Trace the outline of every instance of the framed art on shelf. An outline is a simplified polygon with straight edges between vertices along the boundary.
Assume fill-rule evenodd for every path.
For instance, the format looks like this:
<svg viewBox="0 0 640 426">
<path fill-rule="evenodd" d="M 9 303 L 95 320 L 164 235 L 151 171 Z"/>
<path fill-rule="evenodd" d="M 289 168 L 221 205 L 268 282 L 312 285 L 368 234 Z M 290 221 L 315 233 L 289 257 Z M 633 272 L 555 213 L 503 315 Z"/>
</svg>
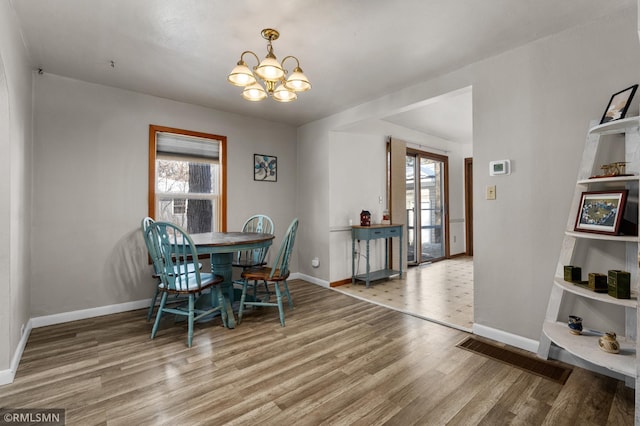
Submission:
<svg viewBox="0 0 640 426">
<path fill-rule="evenodd" d="M 583 192 L 581 198 L 575 225 L 575 231 L 615 235 L 619 234 L 628 192 L 627 190 L 614 190 L 610 191 L 599 191 Z"/>
<path fill-rule="evenodd" d="M 624 118 L 630 105 L 632 99 L 639 85 L 637 84 L 614 94 L 612 96 L 600 122 L 602 124 L 612 121 Z"/>
<path fill-rule="evenodd" d="M 262 181 L 277 182 L 277 157 L 261 154 L 254 154 L 254 180 L 258 181 Z"/>
</svg>

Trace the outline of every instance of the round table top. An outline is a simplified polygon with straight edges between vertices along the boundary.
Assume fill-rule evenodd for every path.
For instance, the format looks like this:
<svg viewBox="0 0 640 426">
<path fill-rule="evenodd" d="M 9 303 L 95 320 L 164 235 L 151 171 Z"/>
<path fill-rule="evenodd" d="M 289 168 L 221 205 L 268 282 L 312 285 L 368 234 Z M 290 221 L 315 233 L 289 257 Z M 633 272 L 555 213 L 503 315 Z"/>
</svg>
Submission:
<svg viewBox="0 0 640 426">
<path fill-rule="evenodd" d="M 192 234 L 190 235 L 194 243 L 198 246 L 231 246 L 264 242 L 275 239 L 274 234 L 244 232 L 211 232 L 207 233 Z"/>
</svg>

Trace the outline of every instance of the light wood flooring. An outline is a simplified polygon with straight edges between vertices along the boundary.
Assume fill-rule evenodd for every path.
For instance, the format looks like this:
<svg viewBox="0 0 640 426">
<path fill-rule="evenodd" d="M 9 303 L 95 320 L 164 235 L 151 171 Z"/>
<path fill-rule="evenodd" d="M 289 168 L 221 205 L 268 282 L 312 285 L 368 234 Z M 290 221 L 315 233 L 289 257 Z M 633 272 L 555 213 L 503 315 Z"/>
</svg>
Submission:
<svg viewBox="0 0 640 426">
<path fill-rule="evenodd" d="M 470 332 L 473 324 L 473 258 L 465 256 L 408 268 L 401 279 L 397 278 L 372 282 L 368 289 L 362 281 L 338 286 L 333 289 L 337 291 L 406 313 Z"/>
<path fill-rule="evenodd" d="M 32 330 L 13 384 L 0 387 L 0 406 L 15 408 L 66 408 L 67 425 L 214 425 L 231 424 L 254 425 L 477 425 L 521 424 L 526 425 L 633 425 L 634 392 L 621 382 L 576 367 L 564 386 L 454 346 L 468 336 L 467 333 L 369 303 L 301 280 L 289 283 L 296 307 L 286 312 L 286 327 L 280 327 L 276 308 L 260 308 L 247 312 L 243 322 L 232 330 L 221 328 L 219 318 L 196 326 L 192 349 L 186 347 L 186 326 L 166 316 L 154 341 L 149 339 L 152 324 L 146 321 L 146 309 L 40 328 Z"/>
</svg>

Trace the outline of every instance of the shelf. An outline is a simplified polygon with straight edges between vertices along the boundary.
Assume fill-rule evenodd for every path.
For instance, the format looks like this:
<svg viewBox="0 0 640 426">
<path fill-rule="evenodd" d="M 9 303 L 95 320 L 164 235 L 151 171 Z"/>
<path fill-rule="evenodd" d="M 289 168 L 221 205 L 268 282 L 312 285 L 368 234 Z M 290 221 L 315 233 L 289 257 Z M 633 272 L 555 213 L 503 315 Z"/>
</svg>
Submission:
<svg viewBox="0 0 640 426">
<path fill-rule="evenodd" d="M 637 202 L 640 179 L 640 117 L 636 116 L 594 126 L 588 130 L 570 210 L 550 296 L 538 348 L 538 356 L 548 359 L 553 345 L 557 348 L 554 355 L 570 354 L 587 363 L 586 368 L 593 369 L 591 365 L 603 368 L 605 373 L 614 377 L 625 376 L 625 384 L 640 390 L 640 373 L 637 356 L 637 338 L 640 327 L 639 307 L 640 289 L 638 283 L 638 256 L 640 239 L 633 224 L 640 223 L 640 217 Z M 580 202 L 582 194 L 587 191 L 622 190 L 629 191 L 633 206 L 625 211 L 625 217 L 620 228 L 625 234 L 621 235 L 576 231 L 574 226 L 581 207 Z M 563 268 L 573 262 L 582 263 L 582 271 L 601 272 L 610 266 L 624 264 L 624 269 L 630 272 L 632 279 L 630 283 L 631 299 L 620 299 L 589 289 L 586 282 L 575 283 L 564 280 Z M 603 176 L 590 178 L 602 161 L 622 157 L 627 164 L 625 170 L 632 175 Z M 588 312 L 585 327 L 581 335 L 572 334 L 569 329 L 566 315 L 575 307 L 579 315 L 583 311 Z M 611 330 L 616 331 L 621 353 L 613 354 L 601 350 L 598 343 L 603 333 Z M 640 404 L 635 411 L 636 418 L 640 418 Z M 572 360 L 566 360 L 581 365 Z"/>
<path fill-rule="evenodd" d="M 631 242 L 637 243 L 639 240 L 638 236 L 628 235 L 611 235 L 594 233 L 584 232 L 569 231 L 565 231 L 565 234 L 572 237 L 586 239 L 603 240 L 608 241 Z"/>
<path fill-rule="evenodd" d="M 589 134 L 596 134 L 603 135 L 624 133 L 628 129 L 638 128 L 640 121 L 640 117 L 632 117 L 608 122 L 606 123 L 595 126 L 589 130 Z"/>
<path fill-rule="evenodd" d="M 566 281 L 561 277 L 555 277 L 554 284 L 571 293 L 584 297 L 606 303 L 632 308 L 637 308 L 637 294 L 632 290 L 631 299 L 620 299 L 610 296 L 606 293 L 597 293 L 589 289 Z"/>
<path fill-rule="evenodd" d="M 583 179 L 578 181 L 577 184 L 585 185 L 586 184 L 611 183 L 616 183 L 637 182 L 640 180 L 640 176 L 636 175 L 630 176 L 619 176 L 599 178 Z"/>
<path fill-rule="evenodd" d="M 570 353 L 580 358 L 618 373 L 631 377 L 636 377 L 636 356 L 635 342 L 618 335 L 617 339 L 621 346 L 619 354 L 612 354 L 602 351 L 598 345 L 598 340 L 601 334 L 583 329 L 583 335 L 575 335 L 570 333 L 567 324 L 562 322 L 545 322 L 543 326 L 543 331 L 550 340 Z"/>
<path fill-rule="evenodd" d="M 373 281 L 392 277 L 400 274 L 400 272 L 396 270 L 386 269 L 375 271 L 371 271 L 369 274 L 369 281 Z M 366 282 L 367 278 L 367 274 L 361 274 L 353 277 L 358 280 Z"/>
</svg>

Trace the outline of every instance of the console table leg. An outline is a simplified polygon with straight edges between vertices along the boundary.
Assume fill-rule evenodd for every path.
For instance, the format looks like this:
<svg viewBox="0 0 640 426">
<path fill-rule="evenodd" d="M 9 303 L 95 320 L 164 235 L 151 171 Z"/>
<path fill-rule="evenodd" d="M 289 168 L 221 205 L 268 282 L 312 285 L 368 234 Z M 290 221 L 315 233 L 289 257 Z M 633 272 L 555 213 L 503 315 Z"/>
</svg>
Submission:
<svg viewBox="0 0 640 426">
<path fill-rule="evenodd" d="M 370 284 L 370 260 L 369 262 L 370 256 L 370 241 L 368 238 L 366 241 L 366 288 L 369 288 Z"/>
<path fill-rule="evenodd" d="M 355 254 L 356 256 L 355 247 L 355 237 L 353 231 L 352 232 L 352 285 L 356 284 L 355 283 Z"/>
</svg>

